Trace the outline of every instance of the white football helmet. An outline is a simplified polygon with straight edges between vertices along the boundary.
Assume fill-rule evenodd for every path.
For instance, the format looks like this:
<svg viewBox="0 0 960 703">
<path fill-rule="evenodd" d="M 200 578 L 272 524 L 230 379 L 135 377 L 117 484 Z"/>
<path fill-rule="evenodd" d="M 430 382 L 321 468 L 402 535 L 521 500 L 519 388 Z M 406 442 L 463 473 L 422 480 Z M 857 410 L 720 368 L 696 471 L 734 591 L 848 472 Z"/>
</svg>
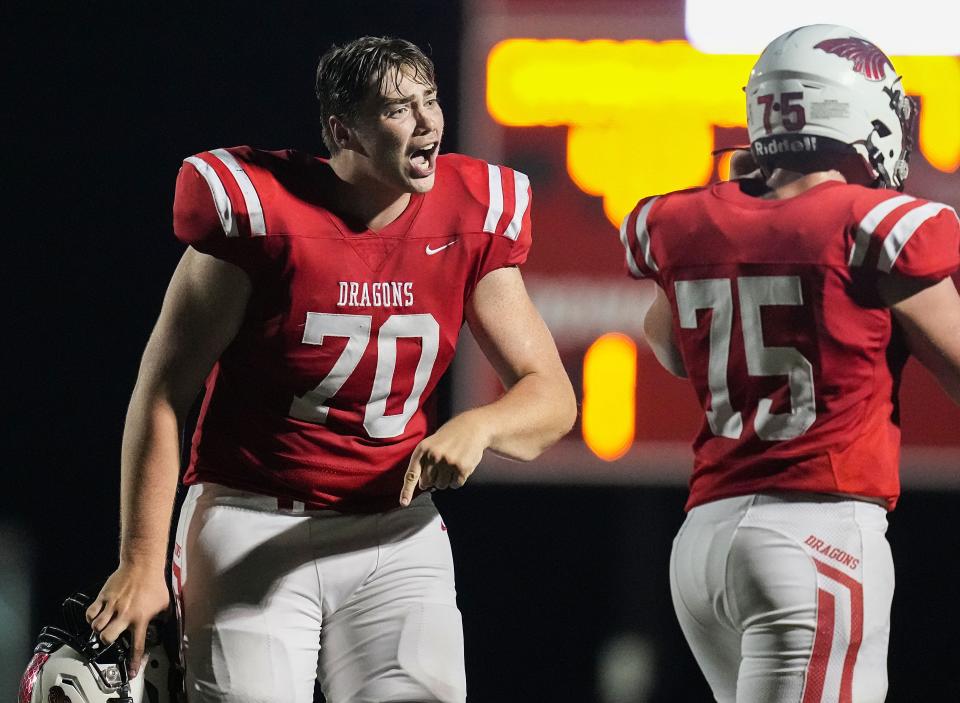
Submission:
<svg viewBox="0 0 960 703">
<path fill-rule="evenodd" d="M 87 623 L 84 614 L 91 601 L 86 595 L 77 592 L 63 602 L 64 627 L 45 627 L 41 632 L 31 660 L 20 682 L 18 703 L 170 703 L 178 697 L 175 674 L 156 625 L 151 625 L 147 640 L 147 650 L 142 668 L 135 678 L 129 679 L 126 666 L 130 646 L 123 636 L 110 646 L 102 645 Z"/>
<path fill-rule="evenodd" d="M 766 175 L 779 165 L 788 168 L 797 164 L 815 165 L 829 153 L 834 161 L 856 154 L 860 159 L 850 159 L 850 164 L 862 162 L 866 170 L 864 180 L 875 186 L 902 189 L 907 176 L 917 104 L 905 95 L 902 83 L 887 56 L 877 47 L 852 29 L 837 25 L 818 24 L 797 28 L 778 37 L 767 46 L 752 69 L 746 89 L 748 132 L 754 157 Z"/>
</svg>

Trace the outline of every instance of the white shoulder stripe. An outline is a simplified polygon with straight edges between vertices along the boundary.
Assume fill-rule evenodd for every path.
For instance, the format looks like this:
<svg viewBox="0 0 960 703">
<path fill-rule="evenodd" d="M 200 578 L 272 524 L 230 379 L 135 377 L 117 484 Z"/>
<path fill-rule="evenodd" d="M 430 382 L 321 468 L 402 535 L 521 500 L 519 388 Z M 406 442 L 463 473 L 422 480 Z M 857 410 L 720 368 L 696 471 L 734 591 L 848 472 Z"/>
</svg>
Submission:
<svg viewBox="0 0 960 703">
<path fill-rule="evenodd" d="M 529 205 L 529 179 L 527 175 L 518 171 L 514 171 L 515 195 L 515 207 L 513 216 L 508 226 L 505 231 L 505 236 L 510 239 L 515 240 L 518 238 L 522 224 L 522 219 Z"/>
<path fill-rule="evenodd" d="M 889 273 L 903 249 L 916 231 L 923 223 L 932 218 L 944 210 L 954 210 L 943 203 L 931 202 L 907 212 L 896 224 L 884 240 L 883 247 L 878 262 L 878 270 Z"/>
<path fill-rule="evenodd" d="M 238 237 L 237 223 L 233 215 L 230 199 L 219 177 L 215 171 L 208 163 L 196 156 L 185 158 L 184 162 L 192 164 L 209 186 L 222 227 L 227 237 Z"/>
<path fill-rule="evenodd" d="M 895 209 L 916 199 L 907 195 L 900 195 L 881 202 L 872 208 L 860 222 L 857 229 L 855 242 L 851 250 L 848 265 L 854 267 L 862 265 L 869 248 L 872 236 L 879 224 Z"/>
<path fill-rule="evenodd" d="M 229 169 L 242 193 L 250 221 L 251 232 L 252 236 L 265 236 L 266 230 L 263 209 L 259 198 L 251 180 L 235 157 L 224 149 L 210 150 L 211 154 L 225 164 Z"/>
<path fill-rule="evenodd" d="M 653 271 L 658 272 L 659 268 L 653 258 L 650 248 L 650 238 L 647 226 L 647 219 L 650 211 L 654 203 L 658 200 L 659 196 L 654 196 L 642 207 L 638 215 L 636 225 L 636 233 L 639 245 L 643 254 L 646 265 Z"/>
<path fill-rule="evenodd" d="M 644 274 L 639 268 L 636 262 L 630 247 L 627 236 L 627 226 L 630 215 L 630 212 L 623 219 L 620 229 L 620 240 L 626 252 L 626 262 L 631 275 L 637 278 L 643 278 Z"/>
<path fill-rule="evenodd" d="M 500 218 L 502 216 L 504 204 L 502 180 L 499 166 L 491 164 L 487 164 L 488 170 L 489 192 L 489 204 L 483 228 L 483 232 L 494 233 Z"/>
</svg>

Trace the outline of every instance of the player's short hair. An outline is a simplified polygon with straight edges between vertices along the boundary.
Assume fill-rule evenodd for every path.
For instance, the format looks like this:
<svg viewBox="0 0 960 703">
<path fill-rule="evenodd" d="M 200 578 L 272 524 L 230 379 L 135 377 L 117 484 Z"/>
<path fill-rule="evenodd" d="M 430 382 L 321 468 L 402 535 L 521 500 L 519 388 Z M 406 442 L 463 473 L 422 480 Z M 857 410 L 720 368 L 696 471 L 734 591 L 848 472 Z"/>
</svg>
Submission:
<svg viewBox="0 0 960 703">
<path fill-rule="evenodd" d="M 361 106 L 372 90 L 382 90 L 384 82 L 394 75 L 398 80 L 402 72 L 406 72 L 415 81 L 436 88 L 434 63 L 414 43 L 398 38 L 365 36 L 342 45 L 333 45 L 320 58 L 316 72 L 315 93 L 320 104 L 323 141 L 332 154 L 338 150 L 328 125 L 329 116 L 335 116 L 347 122 L 357 122 Z"/>
</svg>

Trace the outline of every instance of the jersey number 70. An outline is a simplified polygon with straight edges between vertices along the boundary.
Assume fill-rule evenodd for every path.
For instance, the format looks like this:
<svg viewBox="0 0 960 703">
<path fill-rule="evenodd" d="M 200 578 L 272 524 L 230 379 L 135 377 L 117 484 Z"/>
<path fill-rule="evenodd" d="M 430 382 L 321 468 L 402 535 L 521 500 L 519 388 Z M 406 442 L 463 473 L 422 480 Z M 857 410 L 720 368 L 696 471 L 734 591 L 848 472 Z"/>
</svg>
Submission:
<svg viewBox="0 0 960 703">
<path fill-rule="evenodd" d="M 769 347 L 764 345 L 760 310 L 762 306 L 803 305 L 801 282 L 798 276 L 744 276 L 737 279 L 745 356 L 748 374 L 752 376 L 787 376 L 791 406 L 790 413 L 770 413 L 772 399 L 764 398 L 759 401 L 754 421 L 754 429 L 758 437 L 764 440 L 784 440 L 798 437 L 808 430 L 816 419 L 813 366 L 795 347 Z M 707 376 L 710 400 L 706 415 L 710 428 L 715 435 L 733 439 L 739 439 L 744 428 L 741 412 L 732 408 L 728 386 L 728 365 L 731 342 L 733 303 L 731 280 L 726 278 L 675 281 L 675 289 L 680 325 L 684 329 L 698 328 L 697 310 L 712 309 L 709 337 L 710 344 Z"/>
<path fill-rule="evenodd" d="M 431 314 L 410 314 L 406 315 L 391 315 L 380 327 L 377 336 L 377 364 L 370 397 L 364 409 L 364 429 L 371 438 L 390 438 L 400 436 L 419 406 L 421 396 L 430 378 L 439 348 L 439 325 Z M 315 388 L 301 396 L 294 397 L 289 412 L 291 417 L 324 425 L 329 411 L 326 401 L 338 392 L 356 368 L 367 349 L 372 329 L 372 317 L 368 315 L 356 315 L 308 312 L 302 341 L 306 344 L 322 345 L 326 336 L 345 337 L 348 341 L 343 351 L 329 372 Z M 386 415 L 387 400 L 391 390 L 396 364 L 397 338 L 417 338 L 421 340 L 421 353 L 414 374 L 413 386 L 399 414 Z"/>
</svg>

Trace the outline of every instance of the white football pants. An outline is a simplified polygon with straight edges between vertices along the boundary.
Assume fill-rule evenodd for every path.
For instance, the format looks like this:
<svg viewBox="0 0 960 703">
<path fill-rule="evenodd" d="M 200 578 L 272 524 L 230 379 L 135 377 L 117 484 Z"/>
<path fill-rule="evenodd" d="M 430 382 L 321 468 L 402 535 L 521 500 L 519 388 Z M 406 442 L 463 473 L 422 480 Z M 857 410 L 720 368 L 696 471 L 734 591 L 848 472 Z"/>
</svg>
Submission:
<svg viewBox="0 0 960 703">
<path fill-rule="evenodd" d="M 674 608 L 688 643 L 718 703 L 881 703 L 887 691 L 886 662 L 895 571 L 886 537 L 886 509 L 871 503 L 824 495 L 804 494 L 763 494 L 717 500 L 691 509 L 674 542 L 670 570 Z"/>
<path fill-rule="evenodd" d="M 371 515 L 350 515 L 329 511 L 278 510 L 276 499 L 207 483 L 190 487 L 179 521 L 173 563 L 173 581 L 180 618 L 188 700 L 192 703 L 230 702 L 312 703 L 315 679 L 319 678 L 328 703 L 421 702 L 462 703 L 466 698 L 461 617 L 456 605 L 453 566 L 447 532 L 428 494 L 417 497 L 409 507 Z"/>
</svg>

